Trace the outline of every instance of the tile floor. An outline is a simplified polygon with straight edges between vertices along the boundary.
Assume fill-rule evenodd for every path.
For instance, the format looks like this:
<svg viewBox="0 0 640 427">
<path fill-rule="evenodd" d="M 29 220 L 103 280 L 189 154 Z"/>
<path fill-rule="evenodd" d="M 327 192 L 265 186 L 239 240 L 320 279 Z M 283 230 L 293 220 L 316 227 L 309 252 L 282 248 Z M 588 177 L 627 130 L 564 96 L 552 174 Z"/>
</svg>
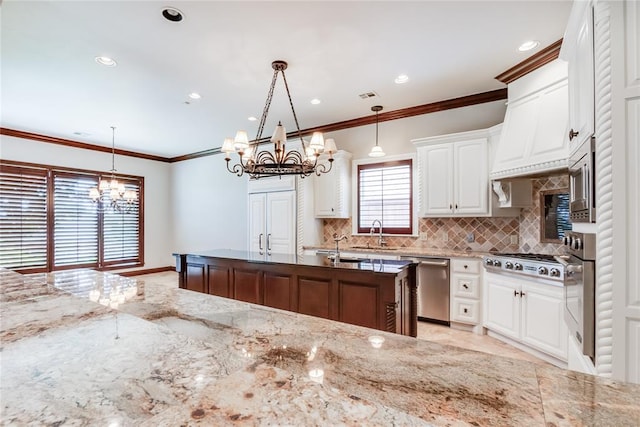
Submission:
<svg viewBox="0 0 640 427">
<path fill-rule="evenodd" d="M 476 351 L 524 360 L 537 363 L 547 363 L 541 359 L 515 348 L 492 337 L 485 335 L 477 335 L 470 332 L 453 329 L 445 326 L 418 321 L 418 339 L 423 339 L 443 344 L 456 346 Z M 160 284 L 164 284 L 170 287 L 178 287 L 178 274 L 175 272 L 164 272 L 144 275 L 135 276 L 136 279 Z"/>
</svg>

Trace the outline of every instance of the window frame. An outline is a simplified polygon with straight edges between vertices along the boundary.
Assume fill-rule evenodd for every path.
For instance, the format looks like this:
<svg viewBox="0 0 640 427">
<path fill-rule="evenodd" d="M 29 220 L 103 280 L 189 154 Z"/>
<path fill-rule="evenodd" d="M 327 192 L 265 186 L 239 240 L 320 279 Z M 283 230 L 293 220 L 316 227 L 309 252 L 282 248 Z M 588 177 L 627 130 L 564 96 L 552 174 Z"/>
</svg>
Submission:
<svg viewBox="0 0 640 427">
<path fill-rule="evenodd" d="M 354 160 L 352 164 L 352 176 L 356 179 L 352 179 L 352 192 L 355 196 L 352 201 L 352 235 L 370 235 L 370 227 L 359 228 L 360 210 L 360 179 L 359 171 L 363 165 L 366 168 L 373 168 L 373 165 L 386 165 L 390 166 L 411 162 L 410 221 L 410 228 L 409 232 L 399 232 L 395 229 L 390 229 L 383 227 L 382 234 L 390 236 L 411 237 L 417 237 L 418 233 L 417 196 L 417 160 L 415 154 L 398 155 L 388 156 L 381 158 L 369 158 Z"/>
<path fill-rule="evenodd" d="M 45 170 L 47 181 L 46 203 L 47 207 L 47 258 L 45 267 L 14 268 L 13 270 L 20 273 L 36 273 L 58 271 L 77 268 L 92 268 L 98 271 L 106 271 L 144 266 L 144 176 L 116 173 L 115 177 L 124 181 L 137 182 L 139 190 L 138 227 L 138 259 L 126 259 L 115 261 L 104 261 L 104 245 L 103 236 L 104 216 L 103 212 L 98 212 L 98 257 L 96 263 L 55 266 L 54 251 L 54 175 L 58 174 L 70 176 L 88 176 L 98 179 L 111 176 L 110 172 L 90 170 L 7 160 L 0 160 L 0 171 L 16 169 L 39 171 Z"/>
</svg>

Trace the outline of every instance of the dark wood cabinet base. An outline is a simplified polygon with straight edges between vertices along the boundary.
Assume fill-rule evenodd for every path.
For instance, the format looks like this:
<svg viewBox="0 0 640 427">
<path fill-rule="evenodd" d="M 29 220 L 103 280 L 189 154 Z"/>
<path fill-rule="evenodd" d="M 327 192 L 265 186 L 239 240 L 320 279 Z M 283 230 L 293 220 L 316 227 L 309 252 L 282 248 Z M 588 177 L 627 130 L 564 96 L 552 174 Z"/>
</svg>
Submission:
<svg viewBox="0 0 640 427">
<path fill-rule="evenodd" d="M 417 333 L 415 264 L 410 264 L 394 273 L 385 273 L 329 267 L 272 263 L 184 254 L 176 254 L 177 268 L 181 288 L 276 308 L 415 337 Z"/>
</svg>

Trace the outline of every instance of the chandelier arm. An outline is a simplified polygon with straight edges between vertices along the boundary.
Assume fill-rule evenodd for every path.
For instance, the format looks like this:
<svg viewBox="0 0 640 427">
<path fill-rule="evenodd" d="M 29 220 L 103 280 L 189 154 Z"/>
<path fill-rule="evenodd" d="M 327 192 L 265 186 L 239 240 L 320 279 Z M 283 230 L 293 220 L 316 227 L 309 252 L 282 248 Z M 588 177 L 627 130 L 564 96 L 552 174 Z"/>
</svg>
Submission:
<svg viewBox="0 0 640 427">
<path fill-rule="evenodd" d="M 329 162 L 329 166 L 327 169 L 326 164 L 322 163 L 319 164 L 315 166 L 315 173 L 318 177 L 322 175 L 320 174 L 327 173 L 332 169 L 333 160 L 332 158 Z"/>
<path fill-rule="evenodd" d="M 303 153 L 306 149 L 306 148 L 300 129 L 297 116 L 294 107 L 290 93 L 289 89 L 288 84 L 284 70 L 282 70 L 282 74 L 285 87 L 288 98 L 291 108 L 296 127 L 297 133 L 302 145 Z"/>
<path fill-rule="evenodd" d="M 229 166 L 229 159 L 226 159 L 226 163 L 227 169 L 230 173 L 234 173 L 235 174 L 239 177 L 243 175 L 244 169 L 243 165 L 236 163 L 231 169 Z"/>
</svg>

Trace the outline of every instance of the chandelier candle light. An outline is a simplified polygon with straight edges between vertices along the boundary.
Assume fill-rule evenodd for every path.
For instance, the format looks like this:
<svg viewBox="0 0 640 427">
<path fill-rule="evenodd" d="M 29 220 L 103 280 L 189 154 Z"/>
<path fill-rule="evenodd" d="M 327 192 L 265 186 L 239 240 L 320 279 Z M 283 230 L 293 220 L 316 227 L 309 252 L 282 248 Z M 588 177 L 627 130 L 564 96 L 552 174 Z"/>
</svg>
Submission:
<svg viewBox="0 0 640 427">
<path fill-rule="evenodd" d="M 90 188 L 89 195 L 93 202 L 97 204 L 99 210 L 103 210 L 107 207 L 111 207 L 114 210 L 120 212 L 128 212 L 134 205 L 138 198 L 137 194 L 135 190 L 126 190 L 124 183 L 118 181 L 115 176 L 115 127 L 111 125 L 112 133 L 112 162 L 111 175 L 109 179 L 100 178 L 98 187 Z"/>
<path fill-rule="evenodd" d="M 369 154 L 370 157 L 381 157 L 385 156 L 385 154 L 381 147 L 379 146 L 378 141 L 378 114 L 383 108 L 384 107 L 377 105 L 379 106 L 372 106 L 370 109 L 376 113 L 376 132 L 375 145 L 371 150 Z"/>
<path fill-rule="evenodd" d="M 271 176 L 298 175 L 305 177 L 315 173 L 318 176 L 331 170 L 333 157 L 337 150 L 334 140 L 329 138 L 325 140 L 321 132 L 314 132 L 309 143 L 303 140 L 298 121 L 289 90 L 284 70 L 289 66 L 285 61 L 278 60 L 271 63 L 274 73 L 261 119 L 259 123 L 257 135 L 253 142 L 249 142 L 247 132 L 243 130 L 237 132 L 235 138 L 225 138 L 221 151 L 225 153 L 225 159 L 228 171 L 241 176 L 245 173 L 255 179 Z M 274 145 L 273 153 L 269 151 L 258 151 L 264 127 L 271 103 L 276 82 L 279 73 L 281 72 L 296 127 L 297 136 L 300 140 L 302 149 L 301 151 L 294 150 L 286 151 L 286 131 L 283 125 L 279 122 L 270 140 Z M 230 168 L 231 153 L 237 152 L 240 161 Z M 322 153 L 328 154 L 329 166 L 318 162 L 319 158 Z"/>
</svg>

